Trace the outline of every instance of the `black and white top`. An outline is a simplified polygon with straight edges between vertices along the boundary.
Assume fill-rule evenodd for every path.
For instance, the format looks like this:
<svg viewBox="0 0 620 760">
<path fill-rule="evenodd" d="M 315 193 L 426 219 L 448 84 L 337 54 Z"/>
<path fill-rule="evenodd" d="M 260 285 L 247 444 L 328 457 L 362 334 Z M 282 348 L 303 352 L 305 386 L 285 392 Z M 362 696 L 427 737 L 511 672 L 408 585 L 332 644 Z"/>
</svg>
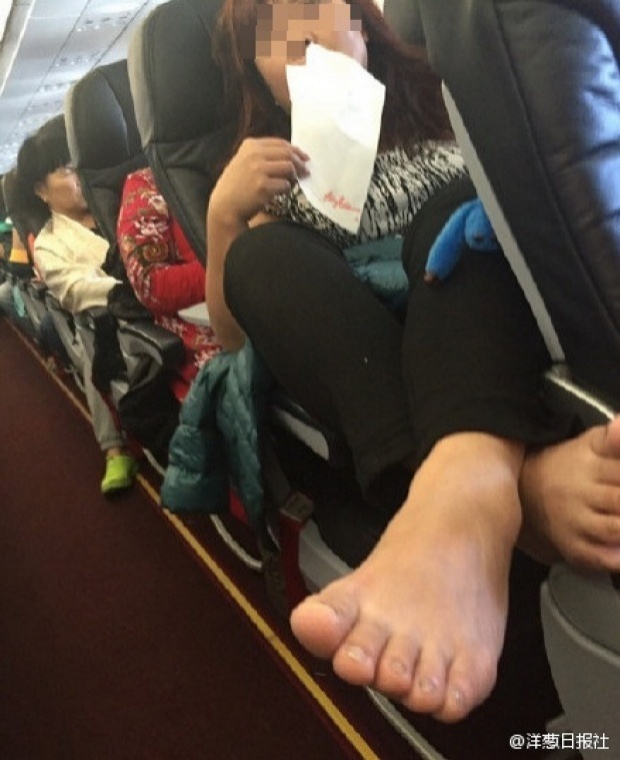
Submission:
<svg viewBox="0 0 620 760">
<path fill-rule="evenodd" d="M 399 148 L 379 154 L 376 159 L 368 193 L 357 234 L 352 234 L 325 216 L 311 205 L 297 183 L 289 193 L 276 196 L 266 208 L 267 212 L 279 218 L 288 219 L 308 226 L 322 233 L 343 250 L 372 240 L 403 234 L 423 204 L 441 188 L 454 179 L 466 175 L 466 168 L 460 151 L 454 142 L 428 140 L 419 143 L 409 151 Z"/>
</svg>

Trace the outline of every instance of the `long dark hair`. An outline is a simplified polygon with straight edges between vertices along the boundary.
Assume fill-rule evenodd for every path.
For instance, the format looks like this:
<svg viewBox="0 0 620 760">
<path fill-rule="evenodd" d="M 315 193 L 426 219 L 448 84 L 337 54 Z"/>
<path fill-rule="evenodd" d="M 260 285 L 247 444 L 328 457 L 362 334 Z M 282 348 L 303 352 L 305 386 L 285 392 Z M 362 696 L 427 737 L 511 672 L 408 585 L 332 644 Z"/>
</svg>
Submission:
<svg viewBox="0 0 620 760">
<path fill-rule="evenodd" d="M 383 112 L 380 148 L 384 150 L 400 146 L 406 148 L 423 139 L 442 139 L 451 137 L 452 133 L 442 99 L 439 80 L 426 61 L 423 49 L 403 43 L 391 29 L 373 0 L 346 0 L 351 7 L 351 15 L 361 20 L 363 29 L 367 37 L 368 71 L 386 86 L 386 98 Z M 269 0 L 225 0 L 213 34 L 213 55 L 223 71 L 224 78 L 226 118 L 236 121 L 238 126 L 234 151 L 245 137 L 273 135 L 288 137 L 290 130 L 287 116 L 274 102 L 269 89 L 257 70 L 252 57 L 248 55 L 254 40 L 259 6 L 265 4 Z"/>
</svg>

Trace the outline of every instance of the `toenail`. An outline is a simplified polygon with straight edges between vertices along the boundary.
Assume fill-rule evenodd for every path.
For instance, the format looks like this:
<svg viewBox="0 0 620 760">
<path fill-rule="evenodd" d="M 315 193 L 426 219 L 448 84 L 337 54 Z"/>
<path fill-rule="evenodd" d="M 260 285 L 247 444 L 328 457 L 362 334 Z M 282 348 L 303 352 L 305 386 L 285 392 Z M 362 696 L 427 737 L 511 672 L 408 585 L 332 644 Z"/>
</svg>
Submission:
<svg viewBox="0 0 620 760">
<path fill-rule="evenodd" d="M 395 658 L 390 661 L 390 668 L 395 674 L 400 675 L 407 675 L 408 669 L 405 663 L 399 659 Z"/>
<path fill-rule="evenodd" d="M 439 686 L 439 682 L 437 678 L 431 677 L 432 678 L 426 677 L 418 679 L 418 689 L 423 693 L 431 693 L 437 690 Z"/>
<path fill-rule="evenodd" d="M 360 647 L 356 645 L 353 645 L 346 647 L 346 655 L 352 660 L 359 663 L 364 662 L 367 658 L 365 651 Z"/>
<path fill-rule="evenodd" d="M 458 707 L 462 707 L 465 702 L 465 697 L 462 691 L 458 689 L 450 689 L 450 695 L 453 701 Z"/>
<path fill-rule="evenodd" d="M 344 607 L 329 605 L 327 605 L 333 614 L 335 618 L 342 618 L 346 617 L 346 610 Z"/>
</svg>

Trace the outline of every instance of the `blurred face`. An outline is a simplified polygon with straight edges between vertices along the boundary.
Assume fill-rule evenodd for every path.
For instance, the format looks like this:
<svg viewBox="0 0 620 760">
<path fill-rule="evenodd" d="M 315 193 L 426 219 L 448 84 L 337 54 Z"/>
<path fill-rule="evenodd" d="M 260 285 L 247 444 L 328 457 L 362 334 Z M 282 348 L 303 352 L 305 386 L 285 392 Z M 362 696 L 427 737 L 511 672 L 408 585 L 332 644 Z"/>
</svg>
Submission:
<svg viewBox="0 0 620 760">
<path fill-rule="evenodd" d="M 46 176 L 45 180 L 36 187 L 36 194 L 47 204 L 51 211 L 65 215 L 71 218 L 80 219 L 88 210 L 77 175 L 73 167 L 68 165 L 57 169 Z"/>
<path fill-rule="evenodd" d="M 256 33 L 255 64 L 272 92 L 277 103 L 289 111 L 290 101 L 285 68 L 287 64 L 303 64 L 305 60 L 305 50 L 308 44 L 316 43 L 330 50 L 348 55 L 366 68 L 367 62 L 367 53 L 365 36 L 361 27 L 361 20 L 352 18 L 350 6 L 343 0 L 323 0 L 319 2 L 298 2 L 286 1 L 259 6 Z"/>
</svg>

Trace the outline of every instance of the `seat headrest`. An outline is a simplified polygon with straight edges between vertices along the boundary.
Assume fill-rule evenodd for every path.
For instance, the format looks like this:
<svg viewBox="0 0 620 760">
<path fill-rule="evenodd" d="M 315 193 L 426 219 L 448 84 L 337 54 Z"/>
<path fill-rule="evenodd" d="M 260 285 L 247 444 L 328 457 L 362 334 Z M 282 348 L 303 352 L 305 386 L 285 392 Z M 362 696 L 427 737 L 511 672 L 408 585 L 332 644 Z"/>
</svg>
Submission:
<svg viewBox="0 0 620 760">
<path fill-rule="evenodd" d="M 12 168 L 2 177 L 2 189 L 8 214 L 22 242 L 28 247 L 30 236 L 38 234 L 48 217 L 39 217 L 30 210 L 31 204 L 26 201 L 26 196 L 20 184 L 16 169 Z"/>
<path fill-rule="evenodd" d="M 384 17 L 389 24 L 398 34 L 401 39 L 409 44 L 424 45 L 424 34 L 420 12 L 419 0 L 385 0 L 384 7 Z"/>
<path fill-rule="evenodd" d="M 137 30 L 130 43 L 128 58 L 130 80 L 138 126 L 143 146 L 155 175 L 156 181 L 173 214 L 181 225 L 198 258 L 204 262 L 206 255 L 205 217 L 208 199 L 217 178 L 214 169 L 231 146 L 232 129 L 222 121 L 221 111 L 223 104 L 223 80 L 211 54 L 211 34 L 222 4 L 221 0 L 172 0 L 153 10 Z"/>
<path fill-rule="evenodd" d="M 539 289 L 576 379 L 582 379 L 617 403 L 620 384 L 620 152 L 620 3 L 616 0 L 470 0 L 456 4 L 450 0 L 419 0 L 429 59 L 448 87 L 498 203 Z"/>
<path fill-rule="evenodd" d="M 116 241 L 116 224 L 124 180 L 128 173 L 146 165 L 135 117 L 129 82 L 126 59 L 92 69 L 68 91 L 65 104 L 67 134 L 71 156 L 80 177 L 84 194 L 90 209 L 108 240 Z"/>
</svg>

